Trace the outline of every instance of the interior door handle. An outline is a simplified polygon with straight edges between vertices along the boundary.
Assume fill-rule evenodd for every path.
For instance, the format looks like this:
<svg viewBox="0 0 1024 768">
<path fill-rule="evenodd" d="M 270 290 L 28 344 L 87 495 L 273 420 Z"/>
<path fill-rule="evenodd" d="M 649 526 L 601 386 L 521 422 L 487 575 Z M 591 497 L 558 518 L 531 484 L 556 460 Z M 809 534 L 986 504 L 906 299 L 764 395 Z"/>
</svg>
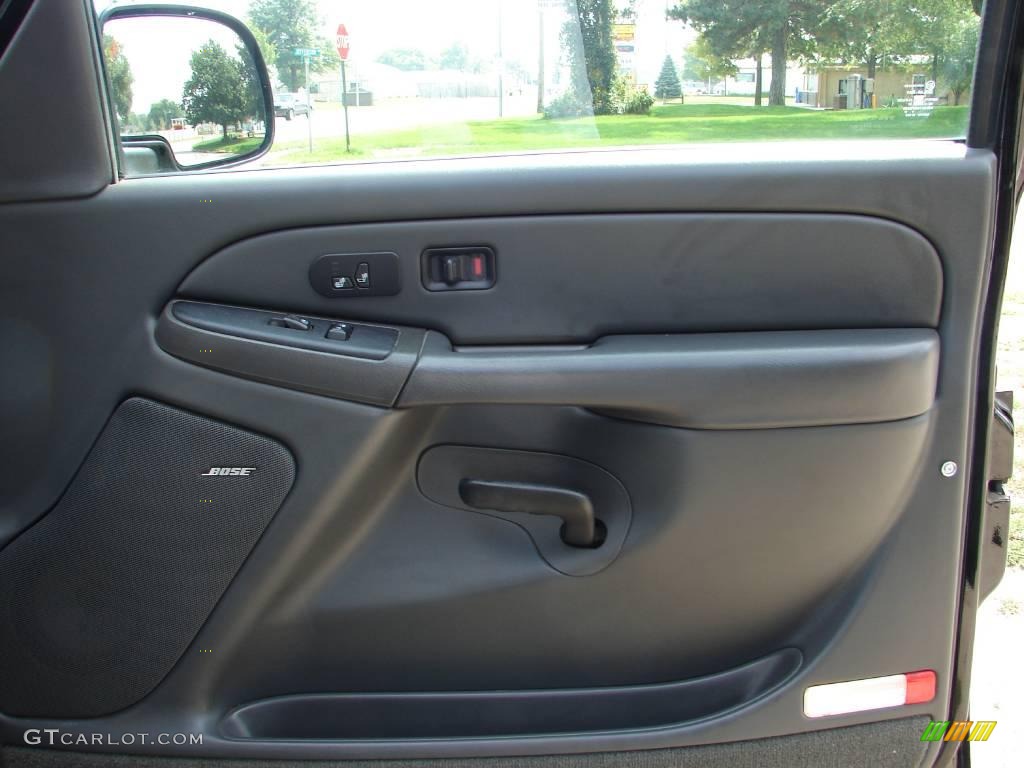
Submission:
<svg viewBox="0 0 1024 768">
<path fill-rule="evenodd" d="M 537 515 L 550 515 L 560 517 L 564 522 L 561 532 L 562 540 L 571 547 L 590 548 L 599 546 L 598 525 L 591 500 L 586 494 L 573 490 L 550 486 L 516 482 L 464 479 L 459 482 L 459 493 L 462 500 L 467 506 L 479 509 L 487 509 L 508 513 L 525 513 Z"/>
</svg>

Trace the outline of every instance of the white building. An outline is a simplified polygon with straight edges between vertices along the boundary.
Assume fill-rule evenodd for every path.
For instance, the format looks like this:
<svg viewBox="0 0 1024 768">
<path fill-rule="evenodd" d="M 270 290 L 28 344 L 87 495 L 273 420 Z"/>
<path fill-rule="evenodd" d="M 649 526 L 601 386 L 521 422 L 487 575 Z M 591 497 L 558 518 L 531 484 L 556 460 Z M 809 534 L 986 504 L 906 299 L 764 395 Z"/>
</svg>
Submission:
<svg viewBox="0 0 1024 768">
<path fill-rule="evenodd" d="M 716 95 L 734 95 L 751 96 L 755 95 L 756 73 L 756 60 L 751 58 L 733 60 L 739 70 L 733 75 L 713 82 L 710 92 Z M 807 73 L 805 67 L 795 62 L 790 61 L 786 69 L 786 97 L 794 97 L 799 90 L 807 90 Z M 768 94 L 771 85 L 773 68 L 770 54 L 765 54 L 762 58 L 762 85 L 763 93 Z"/>
</svg>

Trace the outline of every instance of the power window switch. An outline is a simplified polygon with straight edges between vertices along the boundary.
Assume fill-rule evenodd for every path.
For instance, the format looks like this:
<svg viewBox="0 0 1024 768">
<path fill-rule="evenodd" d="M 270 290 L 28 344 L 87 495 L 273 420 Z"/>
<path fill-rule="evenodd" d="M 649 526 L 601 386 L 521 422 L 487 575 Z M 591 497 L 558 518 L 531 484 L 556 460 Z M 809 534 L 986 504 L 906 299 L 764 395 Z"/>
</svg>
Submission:
<svg viewBox="0 0 1024 768">
<path fill-rule="evenodd" d="M 353 330 L 353 325 L 346 323 L 332 323 L 329 327 L 326 333 L 326 338 L 331 340 L 342 341 L 347 341 L 350 337 Z"/>
<path fill-rule="evenodd" d="M 302 331 L 307 331 L 312 330 L 313 326 L 309 320 L 304 318 L 289 314 L 281 317 L 273 317 L 268 322 L 269 325 Z"/>
</svg>

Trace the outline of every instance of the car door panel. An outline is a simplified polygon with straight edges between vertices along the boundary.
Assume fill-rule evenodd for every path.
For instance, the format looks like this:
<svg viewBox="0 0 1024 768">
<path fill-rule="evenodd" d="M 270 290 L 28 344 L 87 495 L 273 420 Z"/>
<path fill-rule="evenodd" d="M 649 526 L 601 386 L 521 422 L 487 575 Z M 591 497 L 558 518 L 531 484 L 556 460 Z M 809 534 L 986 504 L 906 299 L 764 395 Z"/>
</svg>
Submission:
<svg viewBox="0 0 1024 768">
<path fill-rule="evenodd" d="M 42 259 L 66 252 L 66 237 L 110 266 L 80 274 L 68 259 L 63 300 L 41 323 L 63 324 L 98 293 L 114 298 L 92 334 L 47 334 L 54 358 L 79 368 L 98 396 L 53 420 L 63 431 L 95 410 L 98 426 L 123 397 L 134 392 L 281 439 L 296 456 L 296 485 L 189 648 L 213 648 L 209 657 L 188 651 L 144 701 L 108 719 L 112 727 L 138 727 L 150 711 L 206 712 L 209 754 L 310 754 L 296 743 L 315 730 L 316 754 L 370 757 L 591 751 L 696 744 L 804 731 L 800 693 L 808 683 L 936 668 L 942 699 L 953 637 L 947 593 L 956 571 L 909 578 L 892 554 L 920 547 L 932 552 L 958 547 L 956 525 L 934 525 L 938 515 L 958 515 L 960 482 L 937 473 L 941 461 L 963 455 L 946 435 L 960 433 L 963 414 L 947 393 L 966 385 L 964 372 L 944 365 L 932 327 L 945 348 L 959 332 L 954 308 L 971 306 L 970 247 L 956 218 L 906 206 L 897 225 L 863 215 L 858 189 L 835 189 L 827 207 L 859 215 L 821 215 L 821 189 L 805 206 L 812 214 L 622 216 L 633 200 L 614 201 L 595 244 L 644 263 L 646 279 L 620 288 L 622 301 L 610 315 L 592 300 L 617 270 L 580 271 L 581 252 L 564 248 L 566 268 L 545 225 L 583 233 L 588 217 L 523 218 L 338 226 L 337 209 L 356 219 L 361 194 L 343 189 L 351 170 L 310 169 L 311 182 L 336 173 L 339 188 L 302 215 L 328 226 L 274 233 L 274 219 L 290 215 L 275 171 L 252 173 L 245 190 L 260 207 L 232 200 L 238 175 L 211 175 L 195 181 L 225 209 L 206 223 L 195 194 L 162 195 L 159 214 L 151 208 L 148 186 L 173 179 L 128 181 L 87 203 L 93 214 L 25 240 Z M 385 325 L 420 321 L 428 334 L 393 409 L 345 402 L 345 372 L 335 369 L 341 391 L 328 398 L 217 370 L 222 333 L 209 331 L 162 350 L 159 315 L 174 296 Z M 441 444 L 563 455 L 594 464 L 623 484 L 633 517 L 619 555 L 596 574 L 569 577 L 549 563 L 517 522 L 432 502 L 417 485 L 416 468 L 424 453 Z M 573 736 L 573 719 L 533 702 L 530 711 L 551 712 L 541 733 L 500 722 L 521 691 L 564 691 L 599 710 L 602 689 L 670 684 L 695 692 L 706 675 L 734 675 L 758 660 L 792 652 L 800 663 L 740 685 L 727 710 L 703 709 L 704 694 L 677 697 L 683 719 L 640 734 L 631 718 Z M 375 250 L 399 254 L 403 291 L 392 297 L 326 300 L 309 285 L 308 265 L 323 253 Z M 493 243 L 499 269 L 495 292 L 430 293 L 419 283 L 420 247 L 439 244 Z M 954 157 L 876 165 L 889 188 L 925 175 L 980 190 L 992 171 L 988 157 L 960 152 Z M 876 238 L 871 276 L 849 291 L 831 287 L 856 278 L 828 257 L 830 224 L 840 227 L 844 242 Z M 777 301 L 744 303 L 730 276 L 755 268 L 753 256 L 766 230 Z M 458 717 L 426 744 L 413 723 L 470 690 L 481 718 L 458 739 Z M 324 696 L 341 696 L 338 706 L 384 713 L 361 733 L 355 724 L 333 734 L 300 714 Z M 661 262 L 681 286 L 690 267 L 720 300 L 700 303 L 698 286 L 679 289 L 701 307 L 652 312 L 647 288 L 664 293 L 654 306 L 672 305 L 672 281 L 650 280 Z M 534 276 L 545 263 L 576 277 L 561 281 L 561 304 L 533 295 Z M 820 288 L 796 311 L 784 286 L 813 270 Z M 736 173 L 727 162 L 676 165 L 681 189 L 692 172 Z M 894 605 L 930 630 L 908 647 Z M 251 340 L 240 360 L 252 364 L 271 343 Z M 852 640 L 862 622 L 872 627 L 871 653 Z M 879 719 L 871 713 L 831 718 L 831 727 Z M 122 323 L 120 350 L 107 351 L 103 339 Z M 409 182 L 399 174 L 391 198 L 424 208 L 400 192 Z M 191 207 L 199 218 L 184 232 L 175 222 Z M 940 604 L 924 617 L 920 609 L 930 592 Z M 890 284 L 913 284 L 901 304 Z M 816 174 L 819 166 L 805 163 L 788 172 Z M 112 364 L 127 353 L 134 362 L 128 371 Z M 932 712 L 918 704 L 890 716 Z M 409 168 L 411 178 L 432 172 L 426 164 Z M 511 175 L 507 200 L 524 182 Z M 300 350 L 339 362 L 355 358 Z M 876 612 L 886 613 L 889 629 L 878 628 Z M 751 190 L 754 175 L 730 188 Z M 137 257 L 141 243 L 157 262 Z M 633 253 L 629 242 L 656 242 Z"/>
<path fill-rule="evenodd" d="M 935 758 L 940 746 L 919 740 L 927 721 L 947 718 L 953 695 L 980 322 L 996 199 L 996 155 L 953 142 L 879 142 L 636 150 L 203 173 L 123 180 L 87 197 L 0 205 L 3 462 L 0 501 L 0 645 L 18 651 L 0 656 L 0 743 L 19 746 L 28 727 L 112 733 L 201 732 L 201 745 L 104 744 L 102 751 L 147 759 L 330 759 L 518 765 L 910 764 Z M 127 408 L 212 423 L 250 445 L 277 445 L 295 476 L 262 494 L 261 514 L 239 523 L 247 472 L 221 475 L 213 469 L 270 471 L 271 462 L 162 422 L 159 440 L 144 416 L 117 460 L 104 454 Z M 468 479 L 587 497 L 608 538 L 594 550 L 565 545 L 559 519 L 471 504 L 461 490 Z M 934 669 L 937 694 L 923 703 L 814 719 L 803 714 L 808 686 Z M 325 254 L 395 254 L 400 289 L 392 295 L 325 297 L 310 282 L 310 267 Z M 429 290 L 422 277 L 425 249 L 486 245 L 495 255 L 495 285 L 485 291 Z M 336 322 L 388 337 L 383 347 L 331 346 L 323 334 Z M 100 505 L 74 502 L 122 471 L 134 480 Z M 61 754 L 4 746 L 12 765 L 60 764 Z M 159 630 L 161 653 L 146 651 L 135 626 Z M 172 598 L 185 582 L 197 592 L 189 613 Z M 311 332 L 273 324 L 289 313 L 311 321 Z M 107 618 L 102 628 L 72 611 L 82 602 Z"/>
</svg>

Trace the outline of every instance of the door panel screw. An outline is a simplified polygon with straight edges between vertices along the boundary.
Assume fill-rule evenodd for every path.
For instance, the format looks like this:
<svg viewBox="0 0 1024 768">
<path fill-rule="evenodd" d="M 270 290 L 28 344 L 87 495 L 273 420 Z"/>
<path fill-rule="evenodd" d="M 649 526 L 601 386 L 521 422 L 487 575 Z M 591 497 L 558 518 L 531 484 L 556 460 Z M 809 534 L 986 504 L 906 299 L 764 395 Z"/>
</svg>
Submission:
<svg viewBox="0 0 1024 768">
<path fill-rule="evenodd" d="M 958 466 L 956 462 L 952 461 L 946 461 L 941 466 L 940 471 L 943 476 L 949 478 L 955 476 L 958 470 Z"/>
</svg>

